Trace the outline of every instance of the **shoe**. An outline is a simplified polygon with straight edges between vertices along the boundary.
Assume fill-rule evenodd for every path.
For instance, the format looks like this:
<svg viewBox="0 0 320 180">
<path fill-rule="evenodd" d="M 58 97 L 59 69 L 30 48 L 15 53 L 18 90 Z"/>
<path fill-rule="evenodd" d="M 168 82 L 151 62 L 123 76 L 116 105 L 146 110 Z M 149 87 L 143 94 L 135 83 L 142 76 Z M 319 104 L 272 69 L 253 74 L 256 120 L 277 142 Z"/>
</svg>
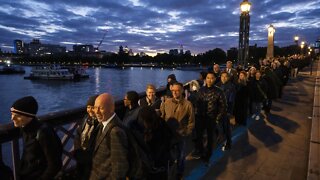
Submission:
<svg viewBox="0 0 320 180">
<path fill-rule="evenodd" d="M 191 157 L 194 159 L 200 159 L 201 157 L 201 153 L 198 151 L 194 151 L 191 153 Z"/>
<path fill-rule="evenodd" d="M 254 114 L 250 117 L 253 119 L 257 116 Z"/>
<path fill-rule="evenodd" d="M 226 144 L 222 146 L 222 151 L 227 151 L 231 149 L 231 145 L 230 144 Z"/>
<path fill-rule="evenodd" d="M 258 114 L 255 118 L 255 120 L 258 120 L 256 121 L 260 120 L 260 116 Z"/>
</svg>

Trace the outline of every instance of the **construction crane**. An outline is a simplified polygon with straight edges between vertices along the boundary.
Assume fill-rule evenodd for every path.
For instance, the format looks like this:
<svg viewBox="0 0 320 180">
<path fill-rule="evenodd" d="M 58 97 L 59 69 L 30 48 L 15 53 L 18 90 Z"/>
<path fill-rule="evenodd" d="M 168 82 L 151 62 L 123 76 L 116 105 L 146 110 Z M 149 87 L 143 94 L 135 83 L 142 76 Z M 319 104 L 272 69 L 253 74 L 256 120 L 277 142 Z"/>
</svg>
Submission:
<svg viewBox="0 0 320 180">
<path fill-rule="evenodd" d="M 99 43 L 97 47 L 97 49 L 98 51 L 100 47 L 108 31 L 109 30 L 105 30 L 105 31 L 102 38 Z"/>
</svg>

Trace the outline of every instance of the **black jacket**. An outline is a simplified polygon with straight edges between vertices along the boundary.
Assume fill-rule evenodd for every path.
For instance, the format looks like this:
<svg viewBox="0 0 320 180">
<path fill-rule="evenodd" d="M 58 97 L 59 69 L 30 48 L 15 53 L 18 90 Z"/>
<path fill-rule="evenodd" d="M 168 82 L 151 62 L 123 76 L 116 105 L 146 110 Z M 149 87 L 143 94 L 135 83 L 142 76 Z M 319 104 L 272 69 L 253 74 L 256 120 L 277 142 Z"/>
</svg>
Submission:
<svg viewBox="0 0 320 180">
<path fill-rule="evenodd" d="M 223 91 L 226 97 L 227 105 L 228 105 L 227 112 L 228 114 L 232 114 L 233 112 L 234 105 L 235 101 L 236 88 L 234 84 L 233 83 L 229 81 L 224 84 L 220 81 L 218 84 L 217 82 L 217 86 L 220 87 Z"/>
<path fill-rule="evenodd" d="M 143 97 L 145 98 L 141 98 L 140 101 L 140 105 L 141 107 L 148 106 L 149 106 L 154 109 L 160 109 L 161 101 L 161 99 L 156 97 L 155 102 L 149 105 L 147 101 L 147 97 Z"/>
<path fill-rule="evenodd" d="M 131 127 L 132 123 L 138 119 L 138 114 L 141 108 L 140 106 L 136 106 L 136 107 L 131 108 L 133 109 L 128 109 L 127 107 L 127 109 L 124 116 L 122 121 L 125 126 L 129 128 Z"/>
<path fill-rule="evenodd" d="M 200 88 L 199 93 L 197 107 L 198 115 L 202 118 L 208 118 L 211 120 L 218 121 L 222 120 L 222 116 L 226 115 L 227 109 L 227 105 L 226 98 L 223 92 L 219 87 L 215 86 L 209 87 L 205 86 Z"/>
<path fill-rule="evenodd" d="M 256 80 L 256 79 L 249 82 L 248 87 L 249 85 L 250 98 L 252 102 L 262 102 L 267 99 L 267 82 L 263 79 L 261 78 L 260 80 Z"/>
<path fill-rule="evenodd" d="M 61 149 L 61 144 L 58 144 L 57 137 L 53 128 L 45 124 L 40 123 L 37 119 L 33 119 L 32 121 L 22 128 L 23 150 L 20 167 L 20 180 L 35 180 L 40 179 L 42 180 L 53 179 L 61 168 L 62 164 L 61 153 L 58 153 L 58 150 Z"/>
</svg>

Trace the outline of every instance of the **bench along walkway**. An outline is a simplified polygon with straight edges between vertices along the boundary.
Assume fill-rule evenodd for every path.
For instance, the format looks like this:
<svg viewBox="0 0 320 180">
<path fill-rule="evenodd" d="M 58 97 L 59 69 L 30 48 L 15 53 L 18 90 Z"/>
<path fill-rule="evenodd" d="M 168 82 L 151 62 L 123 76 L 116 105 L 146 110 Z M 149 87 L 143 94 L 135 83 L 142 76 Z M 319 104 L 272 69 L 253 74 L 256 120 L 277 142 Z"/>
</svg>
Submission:
<svg viewBox="0 0 320 180">
<path fill-rule="evenodd" d="M 210 180 L 215 179 L 245 179 L 243 180 L 251 179 L 266 180 L 275 179 L 294 179 L 301 180 L 312 176 L 315 180 L 319 178 L 319 114 L 317 115 L 317 119 L 313 116 L 314 108 L 317 108 L 319 113 L 319 105 L 313 108 L 316 72 L 318 71 L 314 71 L 312 76 L 310 76 L 310 68 L 305 68 L 296 79 L 291 79 L 283 90 L 283 97 L 273 102 L 273 106 L 270 115 L 258 121 L 249 119 L 247 127 L 237 127 L 233 133 L 233 145 L 231 150 L 226 152 L 221 152 L 221 147 L 217 147 L 214 151 L 212 158 L 210 160 L 211 166 L 207 167 L 199 160 L 188 160 L 186 166 L 185 179 L 206 179 Z M 311 145 L 313 150 L 310 155 L 314 156 L 309 160 L 310 133 L 312 120 L 314 127 L 316 121 L 318 129 L 314 135 Z M 313 167 L 312 174 L 308 175 L 308 163 Z M 316 96 L 319 104 L 319 88 Z"/>
</svg>

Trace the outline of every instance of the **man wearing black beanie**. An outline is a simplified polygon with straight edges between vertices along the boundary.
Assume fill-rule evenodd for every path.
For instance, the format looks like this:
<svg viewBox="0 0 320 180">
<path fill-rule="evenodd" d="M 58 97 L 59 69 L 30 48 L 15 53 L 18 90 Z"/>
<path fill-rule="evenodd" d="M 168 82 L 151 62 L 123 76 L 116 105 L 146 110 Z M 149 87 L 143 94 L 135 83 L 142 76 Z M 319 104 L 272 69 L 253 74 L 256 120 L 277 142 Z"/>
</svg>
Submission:
<svg viewBox="0 0 320 180">
<path fill-rule="evenodd" d="M 62 147 L 60 139 L 56 134 L 52 127 L 38 121 L 36 116 L 38 109 L 38 104 L 34 97 L 29 96 L 16 100 L 11 107 L 11 118 L 13 122 L 15 127 L 21 128 L 22 137 L 23 143 L 23 154 L 22 154 L 19 172 L 19 177 L 21 180 L 42 179 L 40 180 L 53 179 L 61 168 L 62 164 L 61 156 L 62 152 Z"/>
</svg>

